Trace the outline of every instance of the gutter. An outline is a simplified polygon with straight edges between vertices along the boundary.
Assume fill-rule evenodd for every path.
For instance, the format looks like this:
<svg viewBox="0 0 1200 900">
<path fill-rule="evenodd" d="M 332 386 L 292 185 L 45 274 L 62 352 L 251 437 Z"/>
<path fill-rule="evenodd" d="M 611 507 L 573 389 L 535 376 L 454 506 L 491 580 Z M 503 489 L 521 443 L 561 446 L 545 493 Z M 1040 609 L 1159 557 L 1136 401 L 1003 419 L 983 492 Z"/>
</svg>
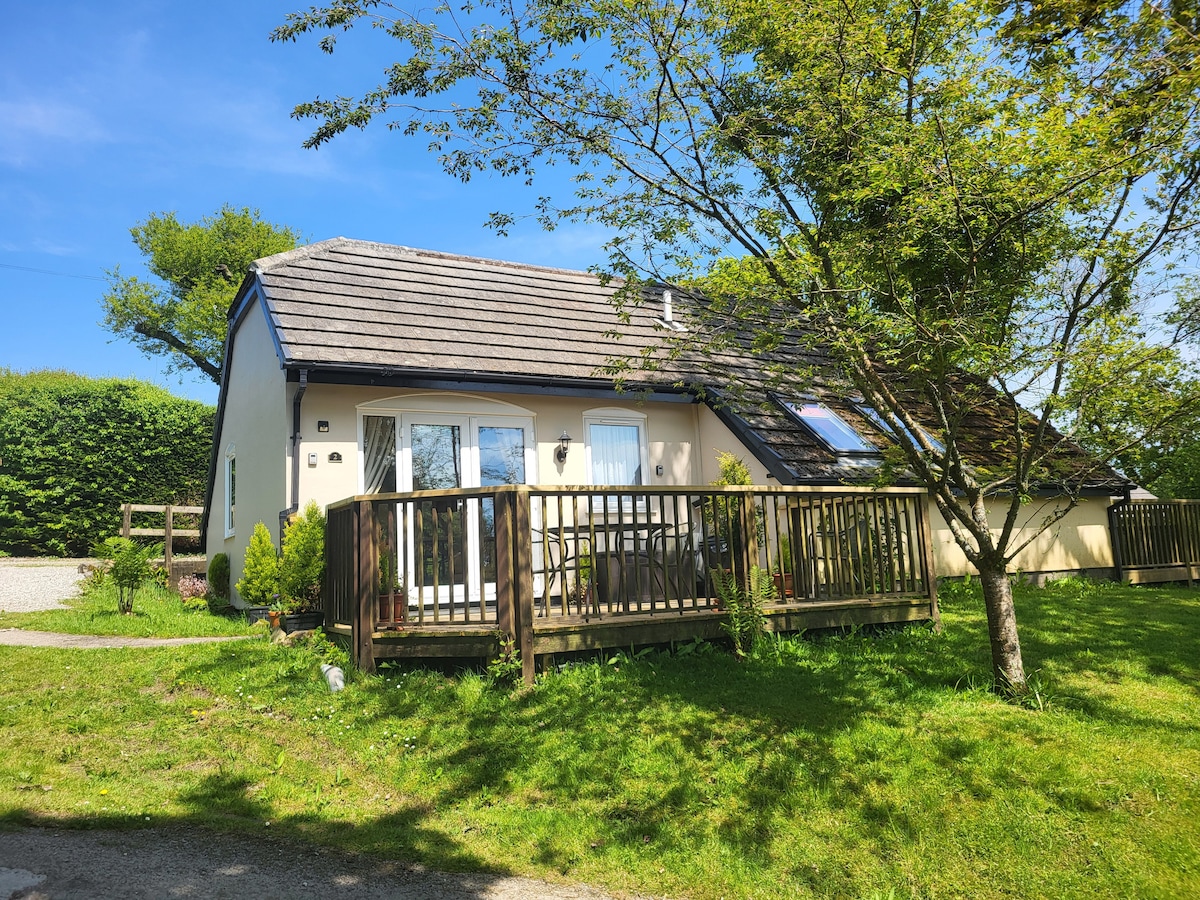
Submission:
<svg viewBox="0 0 1200 900">
<path fill-rule="evenodd" d="M 302 436 L 300 432 L 302 401 L 308 385 L 308 368 L 300 369 L 298 386 L 293 399 L 291 445 L 293 462 L 290 495 L 290 506 L 279 513 L 279 539 L 282 546 L 283 535 L 289 518 L 299 511 L 299 494 L 300 464 L 299 453 Z"/>
</svg>

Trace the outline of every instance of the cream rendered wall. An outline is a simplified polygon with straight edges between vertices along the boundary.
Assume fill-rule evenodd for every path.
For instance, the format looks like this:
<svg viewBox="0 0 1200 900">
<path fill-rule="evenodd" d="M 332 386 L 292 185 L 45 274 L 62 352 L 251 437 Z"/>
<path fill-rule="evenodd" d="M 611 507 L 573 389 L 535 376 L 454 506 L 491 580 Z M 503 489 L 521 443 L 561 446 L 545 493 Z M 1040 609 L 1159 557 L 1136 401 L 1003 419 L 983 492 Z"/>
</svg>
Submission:
<svg viewBox="0 0 1200 900">
<path fill-rule="evenodd" d="M 496 400 L 527 411 L 533 417 L 537 460 L 537 483 L 549 485 L 580 485 L 588 483 L 585 448 L 584 416 L 589 410 L 617 408 L 645 416 L 649 462 L 647 485 L 694 485 L 701 476 L 697 414 L 704 407 L 688 402 L 645 402 L 589 399 L 532 394 L 446 392 L 338 385 L 310 384 L 302 401 L 300 464 L 300 504 L 315 500 L 323 507 L 359 492 L 359 406 L 367 402 L 394 400 L 396 409 L 405 407 L 405 396 L 419 402 L 425 407 L 443 397 L 458 410 L 477 402 L 480 411 Z M 557 461 L 555 452 L 564 429 L 574 438 L 564 464 Z M 330 431 L 320 434 L 317 422 L 328 421 Z M 330 453 L 340 453 L 342 462 L 330 462 Z M 310 453 L 316 453 L 316 466 L 309 465 Z M 663 466 L 663 475 L 656 475 L 656 466 Z"/>
<path fill-rule="evenodd" d="M 708 484 L 720 477 L 717 456 L 722 451 L 733 452 L 746 462 L 750 470 L 753 483 L 759 485 L 768 485 L 778 483 L 768 474 L 766 469 L 717 416 L 711 409 L 704 405 L 699 405 L 698 410 L 700 437 L 699 441 L 701 461 L 698 484 Z"/>
<path fill-rule="evenodd" d="M 527 411 L 534 418 L 538 483 L 548 485 L 583 485 L 589 482 L 584 444 L 584 416 L 589 410 L 618 408 L 646 416 L 649 463 L 647 485 L 705 485 L 718 477 L 716 457 L 720 450 L 734 451 L 748 463 L 755 484 L 775 484 L 764 468 L 709 408 L 702 404 L 588 399 L 532 394 L 441 392 L 380 387 L 310 384 L 302 401 L 300 463 L 300 506 L 313 498 L 323 507 L 359 493 L 359 405 L 373 401 L 394 400 L 396 409 L 405 407 L 405 396 L 425 405 L 444 397 L 457 405 L 477 402 L 481 410 L 495 400 Z M 220 453 L 236 433 L 247 435 L 238 442 L 239 495 L 246 485 L 245 501 L 239 496 L 239 532 L 235 540 L 223 542 L 223 519 L 215 508 L 210 521 L 210 547 L 226 545 L 236 577 L 249 532 L 240 525 L 251 508 L 251 525 L 260 518 L 275 532 L 278 512 L 290 502 L 288 438 L 294 384 L 285 385 L 261 315 L 252 315 L 238 333 L 234 368 Z M 1083 500 L 1078 508 L 1023 552 L 1013 567 L 1022 571 L 1059 571 L 1111 567 L 1112 558 L 1107 526 L 1107 497 Z M 932 502 L 929 507 L 936 569 L 939 575 L 964 575 L 972 570 Z M 555 452 L 564 429 L 574 438 L 565 463 L 556 461 Z M 1039 502 L 1024 509 L 1022 517 L 1035 522 L 1048 513 Z M 213 502 L 224 503 L 224 471 L 221 464 Z M 330 423 L 328 433 L 318 433 L 318 420 Z M 332 453 L 341 455 L 341 462 L 329 461 Z M 309 465 L 309 455 L 316 453 L 316 465 Z"/>
<path fill-rule="evenodd" d="M 225 387 L 225 406 L 221 432 L 217 437 L 217 462 L 207 538 L 208 556 L 220 551 L 229 555 L 232 583 L 241 577 L 245 550 L 255 523 L 262 520 L 278 542 L 278 514 L 286 505 L 286 458 L 288 435 L 285 375 L 281 368 L 262 308 L 256 303 L 235 332 L 230 354 L 231 363 Z M 235 534 L 225 537 L 226 471 L 226 453 L 231 444 L 236 450 L 236 501 Z"/>
<path fill-rule="evenodd" d="M 1084 498 L 1067 516 L 1043 533 L 1010 564 L 1011 572 L 1063 572 L 1087 569 L 1105 569 L 1113 566 L 1107 515 L 1110 497 Z M 974 573 L 941 515 L 931 501 L 929 511 L 936 572 L 940 576 L 959 576 Z M 1021 509 L 1019 524 L 1034 527 L 1054 510 L 1054 501 L 1037 499 Z M 997 526 L 1001 525 L 1008 506 L 1004 503 L 993 502 L 989 504 L 989 518 Z M 1032 528 L 1027 527 L 1023 533 L 1027 535 Z M 1016 535 L 1015 542 L 1022 540 L 1021 535 Z"/>
</svg>

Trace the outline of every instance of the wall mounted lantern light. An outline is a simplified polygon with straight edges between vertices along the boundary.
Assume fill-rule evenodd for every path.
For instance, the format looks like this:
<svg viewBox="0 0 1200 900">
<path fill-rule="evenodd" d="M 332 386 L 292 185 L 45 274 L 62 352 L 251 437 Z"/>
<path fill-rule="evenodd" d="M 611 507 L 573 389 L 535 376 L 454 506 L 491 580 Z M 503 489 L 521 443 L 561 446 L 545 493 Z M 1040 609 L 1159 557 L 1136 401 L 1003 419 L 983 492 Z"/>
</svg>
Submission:
<svg viewBox="0 0 1200 900">
<path fill-rule="evenodd" d="M 565 462 L 572 439 L 565 429 L 560 437 L 560 445 L 556 450 L 556 458 L 560 464 Z"/>
</svg>

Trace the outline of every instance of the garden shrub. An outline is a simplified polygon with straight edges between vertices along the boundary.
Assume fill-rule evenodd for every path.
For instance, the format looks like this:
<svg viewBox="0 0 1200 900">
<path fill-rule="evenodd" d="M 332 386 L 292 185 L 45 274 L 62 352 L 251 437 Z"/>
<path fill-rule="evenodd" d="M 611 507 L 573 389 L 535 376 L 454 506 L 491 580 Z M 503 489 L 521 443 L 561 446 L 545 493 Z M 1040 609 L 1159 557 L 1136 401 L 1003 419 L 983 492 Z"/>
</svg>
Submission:
<svg viewBox="0 0 1200 900">
<path fill-rule="evenodd" d="M 163 544 L 143 546 L 125 537 L 111 537 L 93 547 L 93 553 L 109 561 L 108 574 L 118 588 L 118 612 L 125 615 L 132 614 L 135 593 L 142 584 L 152 577 L 151 560 L 163 552 Z"/>
<path fill-rule="evenodd" d="M 280 575 L 280 584 L 283 607 L 286 612 L 315 611 L 320 609 L 320 597 L 325 565 L 324 545 L 325 527 L 325 518 L 315 501 L 310 501 L 305 508 L 303 514 L 288 524 L 284 534 Z"/>
<path fill-rule="evenodd" d="M 178 590 L 181 600 L 185 601 L 197 598 L 204 598 L 208 589 L 207 582 L 204 576 L 192 574 L 181 577 L 179 581 Z"/>
<path fill-rule="evenodd" d="M 717 569 L 712 570 L 712 578 L 717 591 L 720 608 L 727 615 L 721 626 L 731 640 L 735 656 L 740 659 L 746 659 L 765 634 L 764 604 L 775 601 L 776 597 L 774 582 L 770 574 L 756 565 L 750 569 L 748 584 L 741 585 L 733 574 Z"/>
<path fill-rule="evenodd" d="M 229 597 L 230 581 L 230 564 L 228 555 L 222 551 L 213 556 L 207 571 L 207 583 L 210 593 L 217 598 L 227 601 Z"/>
<path fill-rule="evenodd" d="M 176 397 L 152 384 L 129 379 L 93 379 L 62 371 L 14 372 L 0 368 L 0 551 L 17 555 L 85 556 L 97 536 L 120 531 L 122 503 L 197 505 L 203 503 L 215 410 L 205 404 Z"/>
<path fill-rule="evenodd" d="M 280 564 L 278 555 L 269 531 L 263 522 L 258 522 L 254 527 L 245 556 L 242 578 L 236 583 L 236 590 L 246 604 L 253 606 L 271 606 L 278 602 L 280 589 L 279 580 Z"/>
</svg>

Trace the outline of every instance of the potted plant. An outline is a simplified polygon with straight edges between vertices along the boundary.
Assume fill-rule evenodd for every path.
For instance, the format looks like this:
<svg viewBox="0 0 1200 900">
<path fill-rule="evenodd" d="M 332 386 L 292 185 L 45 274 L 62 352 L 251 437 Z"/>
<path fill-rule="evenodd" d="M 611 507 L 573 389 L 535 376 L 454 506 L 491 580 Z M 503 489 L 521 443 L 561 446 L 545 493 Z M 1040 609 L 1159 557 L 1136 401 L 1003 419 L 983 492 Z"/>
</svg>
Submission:
<svg viewBox="0 0 1200 900">
<path fill-rule="evenodd" d="M 378 619 L 381 624 L 398 626 L 407 619 L 408 598 L 403 580 L 397 571 L 395 555 L 381 552 L 379 564 L 378 609 Z"/>
<path fill-rule="evenodd" d="M 593 591 L 593 581 L 594 561 L 588 542 L 583 541 L 584 552 L 578 561 L 576 574 L 568 593 L 568 603 L 573 604 L 579 614 L 585 614 L 591 608 Z"/>
<path fill-rule="evenodd" d="M 250 622 L 267 619 L 271 607 L 278 605 L 279 589 L 279 558 L 269 532 L 265 524 L 259 521 L 254 527 L 244 560 L 242 577 L 235 585 L 238 594 L 246 605 L 246 614 Z"/>
<path fill-rule="evenodd" d="M 324 620 L 324 613 L 321 603 L 321 591 L 325 568 L 324 547 L 325 517 L 315 501 L 309 501 L 302 514 L 291 521 L 285 529 L 279 579 L 279 597 L 272 607 L 281 614 L 279 624 L 285 632 L 320 628 Z"/>
<path fill-rule="evenodd" d="M 776 596 L 785 599 L 794 597 L 794 573 L 789 536 L 781 535 L 779 542 L 779 546 L 772 569 L 775 586 Z"/>
</svg>

